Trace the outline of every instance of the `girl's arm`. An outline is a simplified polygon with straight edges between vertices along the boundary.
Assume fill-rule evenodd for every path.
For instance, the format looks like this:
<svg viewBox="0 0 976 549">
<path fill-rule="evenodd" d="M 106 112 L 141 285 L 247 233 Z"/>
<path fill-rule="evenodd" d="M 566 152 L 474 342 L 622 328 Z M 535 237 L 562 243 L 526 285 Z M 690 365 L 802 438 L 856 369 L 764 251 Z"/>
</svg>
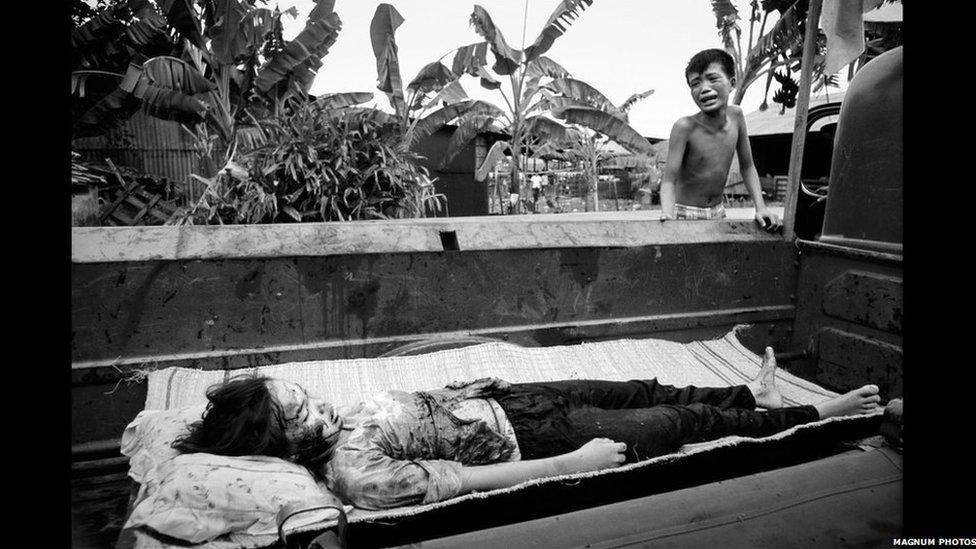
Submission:
<svg viewBox="0 0 976 549">
<path fill-rule="evenodd" d="M 461 494 L 473 491 L 484 491 L 512 486 L 528 480 L 573 473 L 619 467 L 625 460 L 626 444 L 617 442 L 604 438 L 598 438 L 592 440 L 575 451 L 548 458 L 500 463 L 480 466 L 464 466 L 461 470 Z"/>
</svg>

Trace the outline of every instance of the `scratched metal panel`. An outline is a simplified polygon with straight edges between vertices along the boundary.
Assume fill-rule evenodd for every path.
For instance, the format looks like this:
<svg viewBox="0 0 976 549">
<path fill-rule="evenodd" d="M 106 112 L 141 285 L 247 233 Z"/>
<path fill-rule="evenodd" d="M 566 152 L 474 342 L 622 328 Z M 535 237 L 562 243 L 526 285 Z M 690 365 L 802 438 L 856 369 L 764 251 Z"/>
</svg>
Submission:
<svg viewBox="0 0 976 549">
<path fill-rule="evenodd" d="M 823 329 L 830 328 L 854 337 L 861 337 L 900 349 L 902 345 L 901 327 L 901 297 L 902 263 L 894 256 L 804 244 L 801 248 L 797 292 L 796 313 L 791 348 L 814 351 L 812 358 L 791 363 L 789 367 L 791 372 L 810 379 L 816 379 L 836 390 L 840 390 L 871 382 L 891 387 L 901 383 L 901 355 L 888 354 L 875 356 L 873 360 L 893 360 L 889 368 L 877 367 L 876 372 L 892 372 L 888 378 L 854 378 L 845 364 L 852 363 L 853 358 L 844 359 L 816 339 Z M 826 352 L 834 358 L 822 362 L 818 355 Z"/>
<path fill-rule="evenodd" d="M 884 401 L 903 395 L 903 347 L 872 338 L 853 334 L 830 327 L 821 330 L 818 334 L 818 357 L 816 381 L 822 384 L 842 390 L 851 390 L 868 383 L 873 383 L 879 386 L 880 394 Z"/>
<path fill-rule="evenodd" d="M 76 264 L 73 270 L 72 325 L 72 354 L 76 360 L 169 354 L 179 352 L 258 347 L 280 343 L 297 343 L 303 340 L 302 309 L 303 305 L 302 284 L 298 281 L 293 261 L 217 261 L 117 263 L 94 265 L 91 269 Z"/>
<path fill-rule="evenodd" d="M 236 260 L 82 264 L 73 265 L 72 356 L 77 361 L 262 347 L 500 327 L 621 318 L 646 315 L 788 304 L 795 281 L 791 249 L 779 241 L 749 243 L 693 244 L 611 249 L 517 250 L 481 252 L 409 253 L 376 256 L 340 256 Z"/>
<path fill-rule="evenodd" d="M 830 280 L 824 288 L 823 309 L 827 315 L 891 333 L 900 334 L 902 330 L 903 296 L 903 285 L 901 277 L 888 276 L 857 270 L 849 270 Z"/>
</svg>

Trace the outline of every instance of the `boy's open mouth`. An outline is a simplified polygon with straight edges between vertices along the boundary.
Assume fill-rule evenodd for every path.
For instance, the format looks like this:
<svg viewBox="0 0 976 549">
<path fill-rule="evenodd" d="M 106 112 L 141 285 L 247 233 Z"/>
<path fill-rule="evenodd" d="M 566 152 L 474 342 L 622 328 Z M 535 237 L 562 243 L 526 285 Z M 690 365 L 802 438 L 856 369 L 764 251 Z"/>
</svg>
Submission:
<svg viewBox="0 0 976 549">
<path fill-rule="evenodd" d="M 718 97 L 717 95 L 711 95 L 709 96 L 704 96 L 700 97 L 700 102 L 703 104 L 708 104 L 717 101 Z"/>
</svg>

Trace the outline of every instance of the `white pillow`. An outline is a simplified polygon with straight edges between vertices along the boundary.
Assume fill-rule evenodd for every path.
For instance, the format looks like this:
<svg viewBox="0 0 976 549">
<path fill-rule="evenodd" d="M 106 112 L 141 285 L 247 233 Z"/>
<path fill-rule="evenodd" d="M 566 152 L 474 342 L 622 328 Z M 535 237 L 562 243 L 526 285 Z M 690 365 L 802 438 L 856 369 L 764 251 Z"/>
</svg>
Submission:
<svg viewBox="0 0 976 549">
<path fill-rule="evenodd" d="M 201 419 L 205 404 L 185 408 L 141 411 L 124 430 L 121 443 L 122 453 L 130 457 L 129 476 L 141 485 L 136 504 L 125 527 L 147 527 L 156 532 L 197 544 L 229 533 L 238 542 L 243 538 L 270 536 L 272 544 L 277 535 L 276 516 L 281 509 L 295 510 L 322 505 L 343 505 L 303 467 L 281 459 L 261 456 L 229 457 L 203 453 L 180 454 L 171 444 L 187 432 L 191 424 Z M 286 523 L 286 531 L 297 531 L 335 519 L 338 511 L 324 510 L 297 515 Z"/>
<path fill-rule="evenodd" d="M 201 453 L 179 455 L 160 464 L 149 474 L 140 491 L 139 500 L 124 527 L 145 527 L 162 534 L 192 543 L 202 543 L 226 534 L 245 534 L 251 536 L 277 536 L 277 516 L 281 509 L 300 509 L 324 505 L 343 507 L 342 503 L 321 484 L 303 467 L 281 459 L 261 456 L 243 457 L 230 457 Z M 297 515 L 286 523 L 286 531 L 291 532 L 322 524 L 336 519 L 339 511 L 328 509 Z"/>
<path fill-rule="evenodd" d="M 188 431 L 189 425 L 201 419 L 206 406 L 202 404 L 185 408 L 164 410 L 145 410 L 139 413 L 123 432 L 121 440 L 121 453 L 130 457 L 129 476 L 142 485 L 146 478 L 155 467 L 177 456 L 180 453 L 171 446 L 174 441 Z"/>
</svg>

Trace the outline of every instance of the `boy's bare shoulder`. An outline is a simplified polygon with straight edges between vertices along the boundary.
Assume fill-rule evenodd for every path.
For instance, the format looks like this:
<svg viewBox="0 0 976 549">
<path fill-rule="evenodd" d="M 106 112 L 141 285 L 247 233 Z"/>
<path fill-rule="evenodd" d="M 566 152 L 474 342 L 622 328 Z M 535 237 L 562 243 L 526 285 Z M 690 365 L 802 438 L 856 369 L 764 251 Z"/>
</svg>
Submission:
<svg viewBox="0 0 976 549">
<path fill-rule="evenodd" d="M 693 114 L 688 116 L 684 116 L 678 119 L 674 124 L 672 130 L 673 134 L 674 132 L 689 133 L 695 127 L 697 123 Z"/>
<path fill-rule="evenodd" d="M 744 120 L 744 111 L 740 106 L 736 105 L 727 105 L 727 114 L 732 116 L 738 120 Z"/>
</svg>

